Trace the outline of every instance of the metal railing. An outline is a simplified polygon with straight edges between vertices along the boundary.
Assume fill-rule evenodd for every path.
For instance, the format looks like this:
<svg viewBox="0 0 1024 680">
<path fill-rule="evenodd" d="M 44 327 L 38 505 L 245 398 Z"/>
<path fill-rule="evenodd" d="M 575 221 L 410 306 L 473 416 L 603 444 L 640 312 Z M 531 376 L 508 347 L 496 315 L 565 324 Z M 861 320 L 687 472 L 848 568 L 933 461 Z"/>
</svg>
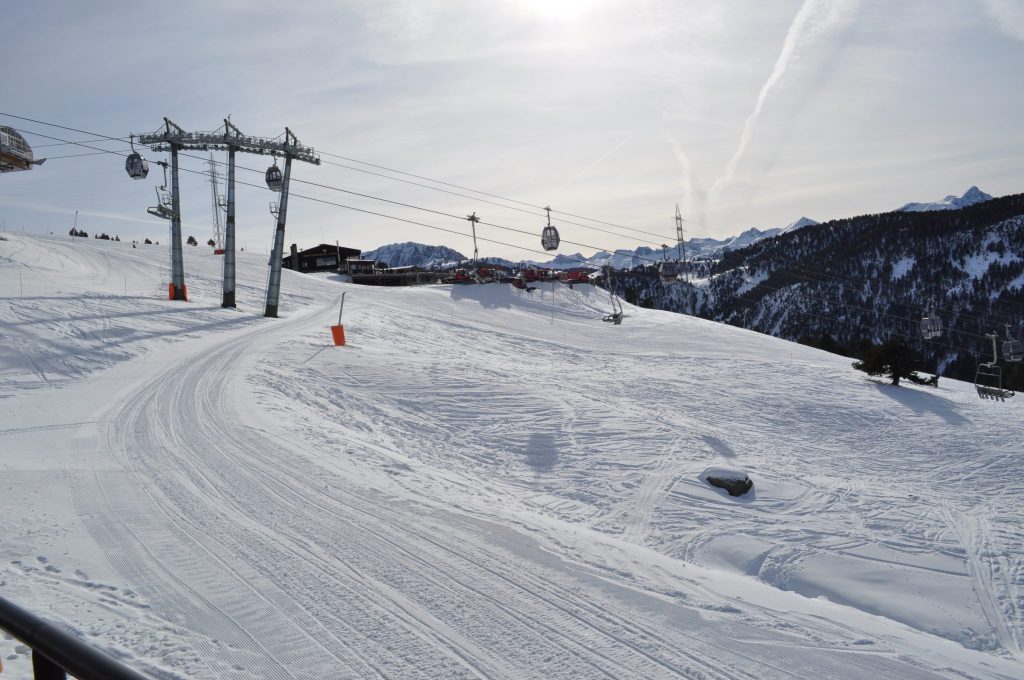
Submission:
<svg viewBox="0 0 1024 680">
<path fill-rule="evenodd" d="M 66 680 L 68 673 L 80 680 L 147 680 L 145 676 L 139 674 L 58 627 L 39 618 L 0 596 L 0 627 L 32 649 L 32 663 L 35 680 Z"/>
</svg>

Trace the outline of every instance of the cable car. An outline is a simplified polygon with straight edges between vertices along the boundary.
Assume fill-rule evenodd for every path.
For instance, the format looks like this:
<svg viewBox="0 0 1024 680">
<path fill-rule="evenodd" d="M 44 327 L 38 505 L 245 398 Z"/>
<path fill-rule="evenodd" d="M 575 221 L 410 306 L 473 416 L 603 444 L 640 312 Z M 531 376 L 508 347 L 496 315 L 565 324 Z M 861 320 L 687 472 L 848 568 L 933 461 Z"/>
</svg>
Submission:
<svg viewBox="0 0 1024 680">
<path fill-rule="evenodd" d="M 999 338 L 997 334 L 987 334 L 985 338 L 993 341 L 993 358 L 991 362 L 979 364 L 976 374 L 975 385 L 980 398 L 1004 401 L 1016 395 L 1013 391 L 1002 387 L 1002 371 L 998 364 L 997 342 Z"/>
<path fill-rule="evenodd" d="M 1024 342 L 1014 339 L 1010 334 L 1010 325 L 1006 324 L 1006 334 L 1007 338 L 1003 343 L 1003 356 L 1005 361 L 1014 363 L 1018 363 L 1024 360 Z"/>
<path fill-rule="evenodd" d="M 269 167 L 266 172 L 265 180 L 269 189 L 276 192 L 282 191 L 283 185 L 283 176 L 275 161 L 275 164 Z"/>
<path fill-rule="evenodd" d="M 143 158 L 134 148 L 133 135 L 131 135 L 130 140 L 132 151 L 126 158 L 125 163 L 125 169 L 131 179 L 138 180 L 144 180 L 148 176 L 149 168 L 148 161 Z"/>
<path fill-rule="evenodd" d="M 663 245 L 663 259 L 658 265 L 658 273 L 660 278 L 663 283 L 673 283 L 677 281 L 679 277 L 681 266 L 678 261 L 669 261 L 667 258 L 667 245 Z"/>
<path fill-rule="evenodd" d="M 560 237 L 558 231 L 550 222 L 550 207 L 546 207 L 547 215 L 547 224 L 542 231 L 541 242 L 544 250 L 549 251 L 557 250 L 560 243 Z"/>
<path fill-rule="evenodd" d="M 660 279 L 664 283 L 673 283 L 678 281 L 680 267 L 678 262 L 672 261 L 664 261 L 659 264 L 658 270 Z"/>
</svg>

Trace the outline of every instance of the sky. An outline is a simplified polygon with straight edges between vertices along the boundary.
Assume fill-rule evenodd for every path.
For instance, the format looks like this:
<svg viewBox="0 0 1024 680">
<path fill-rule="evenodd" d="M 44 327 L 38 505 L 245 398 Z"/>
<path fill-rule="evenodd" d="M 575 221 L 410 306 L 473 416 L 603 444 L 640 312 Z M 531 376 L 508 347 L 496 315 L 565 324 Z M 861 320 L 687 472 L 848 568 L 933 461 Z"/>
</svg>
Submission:
<svg viewBox="0 0 1024 680">
<path fill-rule="evenodd" d="M 748 229 L 784 226 L 804 215 L 820 221 L 894 209 L 908 202 L 936 200 L 976 185 L 995 196 L 1022 192 L 1024 92 L 1024 0 L 365 0 L 280 3 L 240 0 L 153 5 L 135 2 L 80 3 L 42 0 L 5 7 L 5 24 L 13 27 L 0 49 L 6 69 L 0 83 L 0 123 L 22 130 L 44 166 L 0 177 L 0 227 L 64 234 L 74 225 L 130 239 L 167 240 L 168 223 L 145 213 L 163 176 L 154 162 L 167 154 L 141 149 L 153 165 L 146 181 L 129 180 L 116 154 L 62 157 L 94 151 L 44 137 L 78 141 L 156 131 L 166 116 L 187 130 L 215 131 L 228 115 L 244 134 L 274 138 L 287 127 L 321 154 L 322 165 L 295 163 L 285 242 L 304 248 L 325 242 L 368 250 L 394 241 L 442 244 L 472 254 L 469 213 L 478 214 L 479 255 L 541 260 L 540 235 L 548 205 L 565 254 L 675 242 L 674 206 L 680 205 L 687 237 L 727 237 Z M 262 185 L 267 157 L 240 155 L 238 198 L 238 244 L 253 252 L 270 249 L 275 223 L 267 205 L 278 197 Z M 202 151 L 181 162 L 183 232 L 205 242 L 213 233 L 212 199 Z M 89 142 L 90 146 L 125 153 L 124 141 Z"/>
</svg>

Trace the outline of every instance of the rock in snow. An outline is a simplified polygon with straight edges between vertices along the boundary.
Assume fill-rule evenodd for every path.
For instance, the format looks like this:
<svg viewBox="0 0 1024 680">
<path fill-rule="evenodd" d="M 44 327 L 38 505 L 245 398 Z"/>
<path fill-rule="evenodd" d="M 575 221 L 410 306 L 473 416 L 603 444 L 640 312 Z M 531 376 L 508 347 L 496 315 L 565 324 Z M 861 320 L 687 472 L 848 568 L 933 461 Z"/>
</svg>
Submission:
<svg viewBox="0 0 1024 680">
<path fill-rule="evenodd" d="M 749 478 L 745 471 L 735 467 L 716 465 L 707 467 L 699 477 L 712 486 L 724 489 L 732 496 L 736 497 L 744 495 L 753 488 L 753 483 Z"/>
</svg>

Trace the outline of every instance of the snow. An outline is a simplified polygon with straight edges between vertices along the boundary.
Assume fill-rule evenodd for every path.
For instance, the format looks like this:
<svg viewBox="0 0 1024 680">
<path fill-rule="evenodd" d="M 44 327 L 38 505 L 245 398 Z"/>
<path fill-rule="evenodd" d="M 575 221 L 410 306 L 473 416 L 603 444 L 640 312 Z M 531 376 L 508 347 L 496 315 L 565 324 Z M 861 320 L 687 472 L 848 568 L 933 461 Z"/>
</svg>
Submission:
<svg viewBox="0 0 1024 680">
<path fill-rule="evenodd" d="M 789 233 L 803 228 L 809 226 L 816 226 L 821 223 L 808 217 L 800 217 L 800 218 L 784 227 L 781 229 L 781 233 Z"/>
<path fill-rule="evenodd" d="M 919 212 L 939 210 L 954 210 L 990 200 L 994 197 L 982 191 L 977 186 L 973 186 L 961 196 L 948 195 L 940 201 L 921 203 L 907 203 L 897 211 L 912 212 Z"/>
<path fill-rule="evenodd" d="M 544 284 L 531 294 L 501 285 L 370 288 L 284 271 L 280 320 L 261 318 L 267 257 L 239 252 L 239 310 L 220 309 L 220 259 L 201 247 L 184 251 L 191 303 L 166 301 L 166 247 L 5 233 L 0 252 L 0 594 L 56 621 L 141 670 L 160 678 L 355 677 L 1021 678 L 1024 659 L 1024 539 L 1021 529 L 1023 405 L 978 400 L 970 385 L 944 379 L 938 388 L 888 386 L 864 379 L 843 358 L 709 321 L 626 305 L 623 325 L 603 324 L 607 295 L 589 285 Z M 700 480 L 709 465 L 741 469 L 756 482 L 748 496 L 731 498 Z M 5 679 L 32 677 L 27 652 L 15 641 L 0 636 Z M 330 344 L 341 292 L 346 292 L 344 349 Z"/>
<path fill-rule="evenodd" d="M 908 274 L 916 264 L 916 257 L 904 257 L 892 264 L 892 280 L 898 280 Z"/>
</svg>

